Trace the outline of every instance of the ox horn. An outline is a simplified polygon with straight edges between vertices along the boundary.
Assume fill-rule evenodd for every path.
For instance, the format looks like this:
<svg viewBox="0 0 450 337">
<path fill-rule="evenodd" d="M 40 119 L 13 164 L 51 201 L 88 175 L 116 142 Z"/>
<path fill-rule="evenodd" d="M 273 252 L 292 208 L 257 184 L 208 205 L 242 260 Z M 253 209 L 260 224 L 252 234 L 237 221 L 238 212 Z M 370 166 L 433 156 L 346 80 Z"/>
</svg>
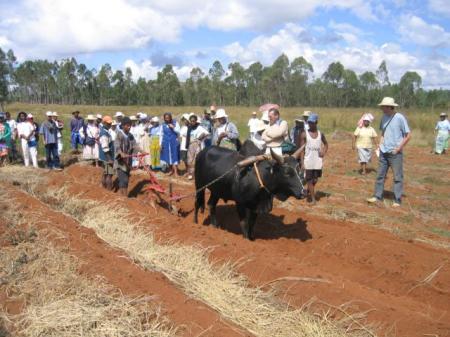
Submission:
<svg viewBox="0 0 450 337">
<path fill-rule="evenodd" d="M 274 152 L 272 148 L 270 148 L 270 152 L 272 157 L 277 163 L 281 165 L 282 164 L 284 163 L 284 157 L 279 155 Z"/>
<path fill-rule="evenodd" d="M 303 145 L 292 154 L 292 158 L 293 156 L 297 161 L 300 157 L 301 152 L 305 149 L 305 144 Z"/>
</svg>

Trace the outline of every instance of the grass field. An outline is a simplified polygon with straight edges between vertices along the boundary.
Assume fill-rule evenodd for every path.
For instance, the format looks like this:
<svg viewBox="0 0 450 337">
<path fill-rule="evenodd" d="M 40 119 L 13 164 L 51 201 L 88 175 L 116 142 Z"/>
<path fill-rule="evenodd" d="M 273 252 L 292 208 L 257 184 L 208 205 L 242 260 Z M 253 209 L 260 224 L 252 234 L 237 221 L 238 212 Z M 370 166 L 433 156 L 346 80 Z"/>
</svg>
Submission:
<svg viewBox="0 0 450 337">
<path fill-rule="evenodd" d="M 182 106 L 184 107 L 170 107 L 158 106 L 154 107 L 144 106 L 88 106 L 54 105 L 33 105 L 29 104 L 12 103 L 5 108 L 15 117 L 19 111 L 31 112 L 36 116 L 36 120 L 40 122 L 45 119 L 45 112 L 49 110 L 58 112 L 66 125 L 66 128 L 63 134 L 64 140 L 64 151 L 70 150 L 70 134 L 68 127 L 72 111 L 79 110 L 84 117 L 89 113 L 97 113 L 113 115 L 117 111 L 121 111 L 128 115 L 132 115 L 140 111 L 147 113 L 150 116 L 161 116 L 164 112 L 171 111 L 176 117 L 186 112 L 193 112 L 202 115 L 205 107 Z M 364 112 L 371 112 L 376 118 L 374 126 L 377 130 L 379 121 L 381 117 L 381 111 L 375 107 L 369 108 L 325 108 L 303 107 L 297 107 L 293 108 L 282 108 L 281 111 L 282 118 L 288 121 L 290 128 L 294 124 L 293 120 L 302 114 L 304 110 L 311 110 L 319 114 L 319 127 L 327 136 L 337 131 L 352 132 L 356 125 L 356 123 Z M 423 147 L 432 147 L 434 142 L 434 127 L 438 119 L 438 112 L 433 113 L 431 110 L 406 110 L 400 109 L 407 117 L 411 127 L 413 136 L 411 144 Z M 250 117 L 252 111 L 257 111 L 257 107 L 234 107 L 224 107 L 234 123 L 236 123 L 241 135 L 241 139 L 245 139 L 248 135 L 247 121 Z"/>
</svg>

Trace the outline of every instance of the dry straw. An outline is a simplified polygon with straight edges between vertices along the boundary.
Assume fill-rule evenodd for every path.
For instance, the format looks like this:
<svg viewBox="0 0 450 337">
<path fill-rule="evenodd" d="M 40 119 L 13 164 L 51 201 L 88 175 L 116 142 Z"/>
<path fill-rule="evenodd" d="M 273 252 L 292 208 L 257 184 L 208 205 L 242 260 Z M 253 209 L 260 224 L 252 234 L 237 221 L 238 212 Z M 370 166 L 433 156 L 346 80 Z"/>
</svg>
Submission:
<svg viewBox="0 0 450 337">
<path fill-rule="evenodd" d="M 12 336 L 37 337 L 110 337 L 114 336 L 129 337 L 171 337 L 176 335 L 175 329 L 169 327 L 168 322 L 160 316 L 158 309 L 142 298 L 127 298 L 100 279 L 91 280 L 81 276 L 77 272 L 79 264 L 75 258 L 53 247 L 45 237 L 38 237 L 31 240 L 24 240 L 14 246 L 2 247 L 0 255 L 0 272 L 1 286 L 11 299 L 21 300 L 24 304 L 22 312 L 14 316 L 0 311 L 0 321 L 4 321 L 0 328 L 7 336 L 5 326 L 8 326 Z M 23 225 L 10 217 L 14 212 L 9 211 L 2 213 L 3 221 L 12 222 L 12 227 Z M 4 206 L 5 196 L 3 192 L 0 196 L 0 203 Z"/>
<path fill-rule="evenodd" d="M 207 250 L 198 247 L 178 244 L 162 244 L 155 241 L 151 233 L 142 229 L 139 223 L 130 223 L 130 213 L 117 205 L 107 205 L 91 200 L 85 200 L 69 194 L 63 189 L 55 191 L 47 191 L 46 195 L 39 195 L 42 200 L 49 198 L 54 201 L 51 206 L 75 218 L 82 226 L 93 229 L 99 237 L 109 244 L 126 252 L 133 261 L 146 268 L 161 272 L 193 298 L 200 300 L 216 310 L 227 319 L 257 336 L 266 337 L 308 337 L 374 336 L 371 332 L 359 325 L 350 325 L 345 329 L 337 323 L 329 320 L 325 317 L 318 317 L 308 313 L 301 309 L 295 309 L 277 300 L 274 293 L 250 286 L 246 278 L 235 272 L 235 268 L 230 263 L 220 264 L 212 264 L 208 258 Z"/>
</svg>

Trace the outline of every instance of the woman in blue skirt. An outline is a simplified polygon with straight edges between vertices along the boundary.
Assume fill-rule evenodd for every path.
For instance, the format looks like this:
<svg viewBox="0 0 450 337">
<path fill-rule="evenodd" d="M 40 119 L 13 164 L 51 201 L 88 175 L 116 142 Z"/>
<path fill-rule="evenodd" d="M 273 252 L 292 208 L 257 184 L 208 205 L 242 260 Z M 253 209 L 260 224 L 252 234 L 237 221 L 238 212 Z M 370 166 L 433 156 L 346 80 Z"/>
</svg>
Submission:
<svg viewBox="0 0 450 337">
<path fill-rule="evenodd" d="M 180 146 L 178 138 L 180 133 L 180 127 L 178 123 L 172 118 L 172 114 L 167 111 L 164 115 L 164 122 L 162 125 L 163 128 L 162 133 L 161 156 L 161 160 L 165 162 L 169 167 L 169 175 L 176 174 L 174 175 L 178 176 L 179 150 Z"/>
</svg>

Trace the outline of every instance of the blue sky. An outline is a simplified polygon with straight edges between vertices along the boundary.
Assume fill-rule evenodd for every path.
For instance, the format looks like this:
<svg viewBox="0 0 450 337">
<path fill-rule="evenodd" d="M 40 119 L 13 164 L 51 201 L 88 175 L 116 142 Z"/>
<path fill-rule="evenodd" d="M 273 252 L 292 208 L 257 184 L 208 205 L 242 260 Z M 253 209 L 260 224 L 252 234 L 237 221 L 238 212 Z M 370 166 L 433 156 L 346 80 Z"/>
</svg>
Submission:
<svg viewBox="0 0 450 337">
<path fill-rule="evenodd" d="M 59 60 L 73 56 L 90 67 L 98 68 L 105 63 L 110 63 L 114 69 L 131 68 L 135 77 L 155 78 L 157 71 L 167 63 L 172 63 L 181 80 L 187 78 L 193 66 L 200 66 L 206 73 L 214 60 L 219 59 L 225 67 L 231 62 L 239 61 L 246 66 L 256 61 L 269 65 L 283 52 L 291 59 L 302 55 L 314 66 L 314 77 L 320 77 L 330 62 L 339 61 L 356 72 L 375 71 L 382 60 L 386 60 L 392 81 L 397 81 L 405 71 L 418 71 L 426 88 L 450 88 L 450 0 L 408 1 L 404 0 L 384 1 L 360 0 L 277 0 L 184 1 L 180 0 L 20 0 L 12 1 L 0 0 L 0 48 L 6 49 L 12 48 L 20 60 L 43 58 Z"/>
</svg>

